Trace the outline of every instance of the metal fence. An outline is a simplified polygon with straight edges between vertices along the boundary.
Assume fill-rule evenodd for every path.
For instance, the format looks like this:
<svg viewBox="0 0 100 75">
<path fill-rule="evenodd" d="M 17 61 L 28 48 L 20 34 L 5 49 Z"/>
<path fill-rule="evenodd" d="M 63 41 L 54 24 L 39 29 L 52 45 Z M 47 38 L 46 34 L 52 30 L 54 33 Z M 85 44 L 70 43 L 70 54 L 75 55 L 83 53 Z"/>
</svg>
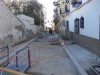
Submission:
<svg viewBox="0 0 100 75">
<path fill-rule="evenodd" d="M 1 63 L 0 64 L 1 67 L 6 67 L 9 63 L 9 47 L 8 46 L 0 48 L 0 61 L 1 61 L 3 62 Z M 7 60 L 5 61 L 2 60 Z"/>
</svg>

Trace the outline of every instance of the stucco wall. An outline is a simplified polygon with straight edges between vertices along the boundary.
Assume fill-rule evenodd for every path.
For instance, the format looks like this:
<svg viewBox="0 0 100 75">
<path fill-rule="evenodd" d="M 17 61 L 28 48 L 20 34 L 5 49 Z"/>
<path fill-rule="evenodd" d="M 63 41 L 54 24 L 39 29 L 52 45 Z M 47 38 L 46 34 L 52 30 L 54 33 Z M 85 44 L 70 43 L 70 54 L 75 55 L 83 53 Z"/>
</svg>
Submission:
<svg viewBox="0 0 100 75">
<path fill-rule="evenodd" d="M 78 18 L 80 19 L 82 15 L 84 18 L 84 29 L 80 28 L 80 34 L 90 37 L 97 39 L 99 39 L 99 21 L 100 9 L 99 5 L 100 7 L 100 0 L 92 0 L 91 2 L 85 5 L 81 8 L 78 10 L 77 10 L 69 15 L 65 17 L 67 18 L 65 19 L 66 21 L 69 20 L 69 31 L 75 32 L 74 31 L 74 21 L 77 17 Z M 83 4 L 87 1 L 89 0 L 82 0 L 83 2 Z M 74 10 L 74 7 L 72 10 L 72 6 L 69 7 L 71 7 L 71 11 Z"/>
<path fill-rule="evenodd" d="M 19 26 L 20 26 L 24 28 L 24 26 L 13 14 L 2 0 L 0 0 L 0 40 L 1 42 L 0 43 L 3 43 L 8 44 L 12 42 L 13 41 L 18 41 L 22 39 L 22 31 L 19 30 L 14 27 Z M 9 40 L 6 39 L 11 39 Z M 5 42 L 5 40 L 6 40 L 6 41 Z"/>
<path fill-rule="evenodd" d="M 14 45 L 22 42 L 31 38 L 35 35 L 36 35 L 36 34 L 39 30 L 40 32 L 41 26 L 37 27 L 39 26 L 34 25 L 34 19 L 30 17 L 26 16 L 23 16 L 22 20 L 17 17 L 16 18 L 16 14 L 15 16 L 8 7 L 9 6 L 5 6 L 7 5 L 2 1 L 4 0 L 0 0 L 0 47 L 1 47 L 8 44 L 8 45 L 12 45 L 13 44 Z"/>
<path fill-rule="evenodd" d="M 33 34 L 36 35 L 38 27 L 37 25 L 34 25 L 34 18 L 32 18 L 28 16 L 21 14 L 16 16 L 22 21 L 25 26 L 25 29 L 32 30 Z"/>
</svg>

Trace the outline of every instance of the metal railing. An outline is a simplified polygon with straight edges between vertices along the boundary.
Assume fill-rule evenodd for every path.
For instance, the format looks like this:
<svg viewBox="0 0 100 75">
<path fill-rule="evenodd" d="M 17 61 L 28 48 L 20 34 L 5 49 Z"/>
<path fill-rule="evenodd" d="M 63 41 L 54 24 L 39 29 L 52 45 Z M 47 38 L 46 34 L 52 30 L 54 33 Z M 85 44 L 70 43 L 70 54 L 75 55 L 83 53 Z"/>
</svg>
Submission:
<svg viewBox="0 0 100 75">
<path fill-rule="evenodd" d="M 0 48 L 0 53 L 2 53 L 1 57 L 0 55 L 0 60 L 3 60 L 1 59 L 8 58 L 6 59 L 7 61 L 8 62 L 1 67 L 6 67 L 9 63 L 9 49 L 8 44 L 7 46 Z M 3 55 L 3 53 L 4 53 L 4 54 Z M 5 55 L 5 53 L 6 53 L 6 54 Z"/>
<path fill-rule="evenodd" d="M 8 72 L 9 74 L 10 75 L 29 75 L 27 74 L 21 73 L 16 71 L 5 68 L 0 67 L 0 71 Z"/>
<path fill-rule="evenodd" d="M 31 67 L 30 48 L 29 47 L 25 47 L 24 49 L 22 49 L 16 52 L 16 70 L 19 71 L 20 69 L 19 66 L 21 66 L 23 62 L 25 63 L 24 65 L 26 69 L 29 67 L 30 68 Z M 24 54 L 22 54 L 21 52 L 25 51 L 27 54 L 24 53 Z M 21 55 L 24 55 L 24 56 L 20 56 L 20 57 L 18 57 L 20 53 Z M 20 57 L 23 57 L 23 59 L 21 58 L 21 60 L 19 61 Z M 27 56 L 25 57 L 25 56 Z M 28 60 L 26 61 L 26 60 Z M 19 62 L 21 62 L 19 63 Z M 26 62 L 26 63 L 25 63 Z"/>
</svg>

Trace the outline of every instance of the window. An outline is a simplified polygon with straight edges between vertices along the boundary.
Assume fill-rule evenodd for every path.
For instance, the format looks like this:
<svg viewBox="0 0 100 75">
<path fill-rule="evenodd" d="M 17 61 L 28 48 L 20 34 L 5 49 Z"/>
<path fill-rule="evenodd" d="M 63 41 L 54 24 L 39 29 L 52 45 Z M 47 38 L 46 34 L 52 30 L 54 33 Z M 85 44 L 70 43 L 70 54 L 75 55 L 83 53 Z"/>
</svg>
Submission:
<svg viewBox="0 0 100 75">
<path fill-rule="evenodd" d="M 80 30 L 79 25 L 79 19 L 76 18 L 74 21 L 74 29 L 75 33 L 78 33 L 79 35 L 79 28 Z"/>
<path fill-rule="evenodd" d="M 80 28 L 84 28 L 84 17 L 81 17 L 80 20 Z"/>
<path fill-rule="evenodd" d="M 67 19 L 66 24 L 66 30 L 69 31 L 69 21 Z"/>
</svg>

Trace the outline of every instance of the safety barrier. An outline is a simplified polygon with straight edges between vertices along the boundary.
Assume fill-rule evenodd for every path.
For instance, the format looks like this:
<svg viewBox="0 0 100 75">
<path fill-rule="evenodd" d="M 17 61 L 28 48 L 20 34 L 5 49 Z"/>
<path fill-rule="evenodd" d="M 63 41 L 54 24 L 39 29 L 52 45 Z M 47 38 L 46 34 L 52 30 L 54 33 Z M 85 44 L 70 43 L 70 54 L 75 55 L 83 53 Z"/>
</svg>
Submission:
<svg viewBox="0 0 100 75">
<path fill-rule="evenodd" d="M 4 68 L 0 67 L 0 70 L 6 72 L 10 73 L 8 74 L 11 75 L 29 75 L 27 74 L 21 73 L 16 71 Z"/>
<path fill-rule="evenodd" d="M 10 72 L 8 72 L 9 71 L 8 69 L 12 69 L 10 70 L 11 71 L 11 74 L 14 74 L 14 73 L 12 73 L 13 71 L 11 71 L 11 70 L 15 70 L 15 73 L 17 70 L 18 72 L 25 72 L 27 68 L 31 67 L 31 63 L 32 62 L 30 57 L 30 49 L 32 46 L 29 46 L 30 42 L 28 43 L 29 44 L 22 47 L 15 52 L 15 54 L 13 54 L 13 56 L 10 57 L 8 65 L 5 67 L 8 68 L 8 69 L 6 69 L 7 71 L 5 71 L 5 68 L 2 68 L 3 69 L 1 75 L 9 75 L 10 74 Z M 42 44 L 35 44 L 34 46 L 45 46 L 45 45 L 56 44 L 56 43 L 59 43 L 59 41 L 56 42 L 45 43 L 44 44 L 42 43 Z M 53 56 L 57 56 L 58 54 L 57 55 L 53 55 Z M 50 55 L 49 57 L 51 57 Z M 16 73 L 15 75 L 17 75 Z M 34 41 L 34 40 L 31 40 Z M 9 52 L 8 53 L 9 54 Z M 8 47 L 7 47 L 8 48 Z M 9 49 L 8 49 L 9 50 Z M 8 55 L 9 56 L 9 55 Z M 19 75 L 19 74 L 18 74 Z M 21 74 L 20 74 L 21 75 Z"/>
<path fill-rule="evenodd" d="M 27 68 L 31 67 L 31 64 L 30 64 L 31 62 L 30 62 L 30 50 L 29 47 L 27 47 L 20 50 L 19 51 L 16 51 L 16 54 L 15 55 L 13 55 L 13 58 L 10 58 L 9 63 L 7 64 L 7 66 L 1 66 L 4 67 L 4 68 L 0 68 L 1 71 L 0 71 L 0 75 L 10 75 L 10 72 L 11 72 L 12 74 L 15 73 L 14 75 L 22 75 L 20 73 L 16 73 L 17 70 L 18 72 L 25 72 L 27 70 Z M 11 70 L 15 70 L 15 71 L 11 71 Z M 11 70 L 8 70 L 8 69 L 11 69 Z M 8 69 L 5 68 L 8 68 Z M 10 72 L 9 71 L 10 71 Z M 22 74 L 23 75 L 23 74 Z"/>
<path fill-rule="evenodd" d="M 23 72 L 29 67 L 31 67 L 31 62 L 30 55 L 30 51 L 29 47 L 27 47 L 23 49 L 16 52 L 16 70 L 19 71 Z"/>
<path fill-rule="evenodd" d="M 4 63 L 6 60 L 7 62 L 7 64 L 3 66 L 1 63 L 0 67 L 2 67 L 7 68 L 13 70 L 15 70 L 16 72 L 16 70 L 20 72 L 25 72 L 26 69 L 30 67 L 31 67 L 30 54 L 30 50 L 28 46 L 36 39 L 39 37 L 37 35 L 35 38 L 30 41 L 26 44 L 24 45 L 20 48 L 14 52 L 12 52 L 14 53 L 9 56 L 9 50 L 8 46 L 6 47 L 0 48 L 0 49 L 4 49 L 2 50 L 0 50 L 1 51 L 5 51 L 3 50 L 7 48 L 6 54 L 8 54 L 6 55 L 1 57 L 0 59 L 3 59 Z M 9 75 L 9 72 L 7 72 L 3 70 L 1 72 L 0 70 L 0 75 Z M 7 60 L 5 59 L 4 58 L 7 56 Z M 22 58 L 21 55 L 24 55 Z M 25 52 L 26 54 L 27 55 L 24 54 Z M 22 74 L 17 74 L 20 75 Z M 17 75 L 16 73 L 15 75 Z M 0 51 L 0 53 L 1 53 L 1 52 Z M 26 56 L 26 57 L 25 58 L 25 56 Z M 27 60 L 27 61 L 26 62 L 26 60 Z"/>
<path fill-rule="evenodd" d="M 0 66 L 2 67 L 6 67 L 9 63 L 9 49 L 8 45 L 5 47 L 0 48 L 0 54 L 1 52 L 0 57 L 0 61 L 3 61 L 1 60 L 6 59 L 7 61 L 6 62 L 2 62 Z"/>
<path fill-rule="evenodd" d="M 15 57 L 16 55 L 16 70 L 19 71 L 23 72 L 29 67 L 31 67 L 31 61 L 30 52 L 30 48 L 36 46 L 43 46 L 57 43 L 60 41 L 56 41 L 58 42 L 53 42 L 41 44 L 36 44 L 33 46 L 26 47 L 22 49 L 17 51 Z M 22 69 L 23 67 L 23 71 Z M 24 59 L 23 60 L 23 58 L 24 58 Z"/>
</svg>

